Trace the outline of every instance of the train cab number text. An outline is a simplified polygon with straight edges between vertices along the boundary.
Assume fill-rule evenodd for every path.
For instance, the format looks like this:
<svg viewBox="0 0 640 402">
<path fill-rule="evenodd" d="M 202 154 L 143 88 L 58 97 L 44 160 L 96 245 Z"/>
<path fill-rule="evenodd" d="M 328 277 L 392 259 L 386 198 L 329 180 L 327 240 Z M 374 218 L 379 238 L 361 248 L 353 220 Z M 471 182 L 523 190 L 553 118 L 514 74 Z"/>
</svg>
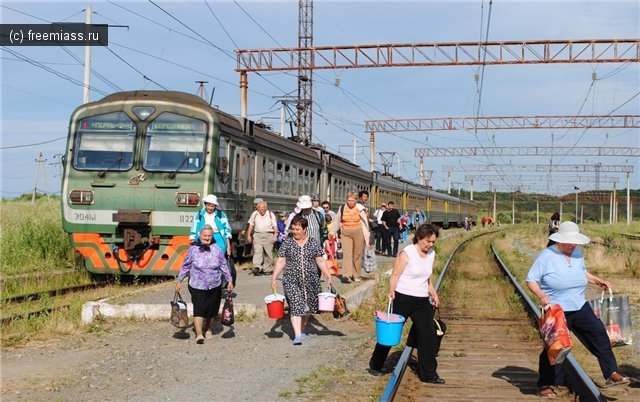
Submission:
<svg viewBox="0 0 640 402">
<path fill-rule="evenodd" d="M 96 221 L 96 215 L 93 213 L 74 213 L 74 221 Z"/>
<path fill-rule="evenodd" d="M 180 222 L 183 223 L 193 223 L 194 217 L 194 215 L 180 215 Z"/>
</svg>

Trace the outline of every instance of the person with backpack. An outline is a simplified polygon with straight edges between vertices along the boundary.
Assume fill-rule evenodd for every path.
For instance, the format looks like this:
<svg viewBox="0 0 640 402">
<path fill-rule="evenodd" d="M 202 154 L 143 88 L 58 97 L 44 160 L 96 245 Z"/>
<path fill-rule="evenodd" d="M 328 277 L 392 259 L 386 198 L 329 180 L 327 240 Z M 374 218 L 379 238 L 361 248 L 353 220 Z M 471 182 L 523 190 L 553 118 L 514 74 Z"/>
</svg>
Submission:
<svg viewBox="0 0 640 402">
<path fill-rule="evenodd" d="M 257 209 L 251 215 L 249 221 L 249 225 L 246 236 L 247 242 L 253 243 L 253 267 L 252 272 L 254 276 L 262 275 L 273 269 L 273 248 L 279 232 L 276 218 L 273 212 L 267 210 L 267 201 L 260 201 L 257 205 Z"/>
<path fill-rule="evenodd" d="M 313 204 L 310 195 L 303 195 L 299 197 L 294 213 L 290 216 L 287 228 L 288 235 L 290 238 L 289 227 L 294 216 L 301 216 L 308 220 L 308 225 L 306 229 L 308 231 L 309 237 L 314 238 L 323 249 L 329 247 L 328 237 L 328 231 L 325 219 L 320 212 L 313 209 Z"/>
<path fill-rule="evenodd" d="M 341 242 L 343 253 L 343 267 L 345 274 L 342 280 L 344 283 L 357 282 L 361 281 L 360 274 L 365 246 L 369 247 L 369 227 L 367 215 L 363 205 L 357 203 L 357 196 L 355 192 L 349 192 L 347 195 L 346 204 L 340 207 L 333 225 L 331 234 L 335 236 L 340 230 L 341 234 Z"/>
</svg>

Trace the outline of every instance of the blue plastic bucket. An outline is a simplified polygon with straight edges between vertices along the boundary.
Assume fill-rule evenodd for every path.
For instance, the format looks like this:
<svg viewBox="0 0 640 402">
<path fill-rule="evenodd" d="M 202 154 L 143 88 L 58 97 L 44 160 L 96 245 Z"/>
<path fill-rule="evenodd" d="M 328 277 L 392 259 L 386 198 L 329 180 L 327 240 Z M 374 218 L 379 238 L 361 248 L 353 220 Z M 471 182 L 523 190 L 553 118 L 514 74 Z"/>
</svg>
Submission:
<svg viewBox="0 0 640 402">
<path fill-rule="evenodd" d="M 382 345 L 387 346 L 395 346 L 399 344 L 401 339 L 403 325 L 405 321 L 404 317 L 400 315 L 391 313 L 391 303 L 390 301 L 387 313 L 381 312 L 377 312 L 375 317 L 376 333 L 377 342 Z"/>
</svg>

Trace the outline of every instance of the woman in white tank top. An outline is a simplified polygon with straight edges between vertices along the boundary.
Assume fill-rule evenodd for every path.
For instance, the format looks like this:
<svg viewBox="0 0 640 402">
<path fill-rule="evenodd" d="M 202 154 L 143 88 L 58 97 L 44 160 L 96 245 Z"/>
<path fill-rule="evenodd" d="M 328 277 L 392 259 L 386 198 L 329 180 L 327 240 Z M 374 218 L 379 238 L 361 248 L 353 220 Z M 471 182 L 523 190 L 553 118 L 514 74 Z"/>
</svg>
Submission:
<svg viewBox="0 0 640 402">
<path fill-rule="evenodd" d="M 433 247 L 438 235 L 438 228 L 431 224 L 423 224 L 417 228 L 412 244 L 403 249 L 395 260 L 392 273 L 390 278 L 389 297 L 393 302 L 393 312 L 402 316 L 406 319 L 411 318 L 415 337 L 412 341 L 417 345 L 418 355 L 419 377 L 422 382 L 444 385 L 445 381 L 437 375 L 436 347 L 437 339 L 433 322 L 435 308 L 439 306 L 440 300 L 431 280 L 435 255 Z M 382 375 L 384 363 L 391 348 L 377 343 L 369 363 L 369 372 L 373 375 Z"/>
</svg>

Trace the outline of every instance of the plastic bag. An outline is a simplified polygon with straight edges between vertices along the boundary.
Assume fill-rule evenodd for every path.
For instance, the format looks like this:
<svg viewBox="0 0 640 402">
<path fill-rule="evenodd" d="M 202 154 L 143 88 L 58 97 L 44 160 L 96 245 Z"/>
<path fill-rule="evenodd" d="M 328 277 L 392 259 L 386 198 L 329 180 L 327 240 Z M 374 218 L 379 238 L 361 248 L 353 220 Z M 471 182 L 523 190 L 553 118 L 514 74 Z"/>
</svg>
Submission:
<svg viewBox="0 0 640 402">
<path fill-rule="evenodd" d="M 604 324 L 612 346 L 632 345 L 633 336 L 630 306 L 628 296 L 613 296 L 611 288 L 609 290 L 609 296 L 605 298 L 605 292 L 603 291 L 600 298 L 589 301 L 594 313 Z"/>
<path fill-rule="evenodd" d="M 187 305 L 183 300 L 179 292 L 175 292 L 174 296 L 174 300 L 170 302 L 171 308 L 171 313 L 170 320 L 171 324 L 179 328 L 184 328 L 188 327 L 188 320 Z"/>
<path fill-rule="evenodd" d="M 229 293 L 226 297 L 223 307 L 221 315 L 221 325 L 231 326 L 234 322 L 234 314 L 233 299 Z"/>
<path fill-rule="evenodd" d="M 362 266 L 365 272 L 369 273 L 373 272 L 377 270 L 377 265 L 375 251 L 373 248 L 366 248 L 362 262 Z"/>
<path fill-rule="evenodd" d="M 548 359 L 551 365 L 562 363 L 572 348 L 572 342 L 567 325 L 564 313 L 560 305 L 555 304 L 542 307 L 542 314 L 539 320 L 539 330 L 546 347 Z"/>
</svg>

